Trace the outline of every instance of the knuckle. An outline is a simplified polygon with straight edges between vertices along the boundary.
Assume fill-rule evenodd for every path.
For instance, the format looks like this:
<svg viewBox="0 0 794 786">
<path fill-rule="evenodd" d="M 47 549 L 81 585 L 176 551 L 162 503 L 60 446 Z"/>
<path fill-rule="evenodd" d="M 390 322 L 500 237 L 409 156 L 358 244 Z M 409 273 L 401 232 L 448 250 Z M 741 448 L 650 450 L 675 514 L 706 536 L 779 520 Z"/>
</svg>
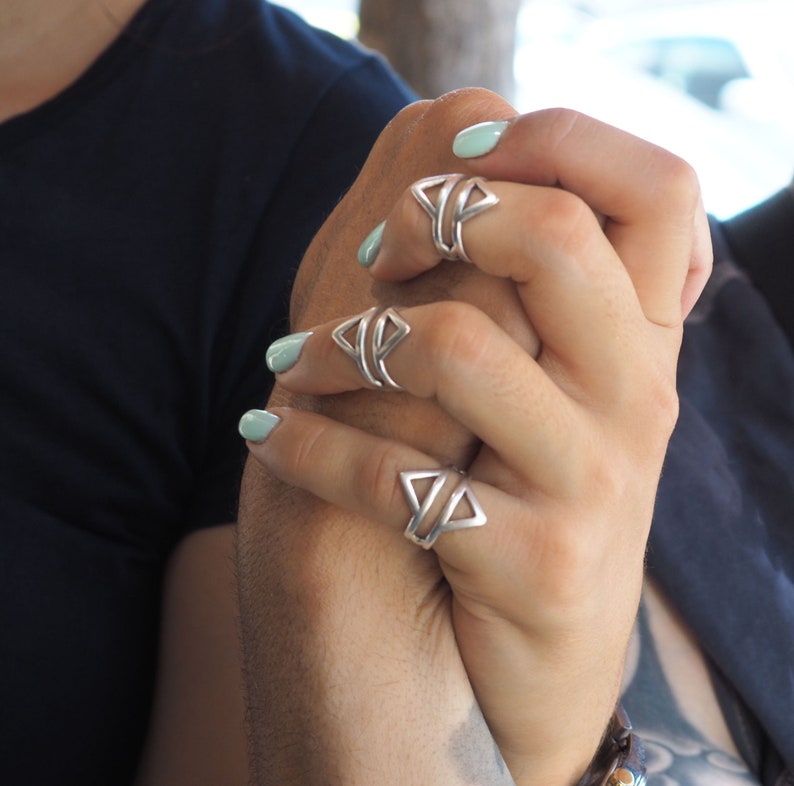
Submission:
<svg viewBox="0 0 794 786">
<path fill-rule="evenodd" d="M 432 104 L 430 100 L 412 102 L 395 115 L 382 131 L 374 143 L 366 164 L 351 190 L 351 194 L 360 194 L 363 201 L 367 188 L 371 186 L 372 173 L 377 172 L 381 182 L 387 182 L 395 177 L 404 166 L 405 156 L 421 142 L 418 138 L 419 132 L 426 126 L 425 119 Z M 373 198 L 371 194 L 365 204 Z"/>
<path fill-rule="evenodd" d="M 544 208 L 544 218 L 548 223 L 552 232 L 556 232 L 564 236 L 570 232 L 571 228 L 575 228 L 585 221 L 586 217 L 593 217 L 592 209 L 578 196 L 566 190 L 554 188 L 544 194 L 545 203 Z"/>
<path fill-rule="evenodd" d="M 420 100 L 407 105 L 392 118 L 381 133 L 376 143 L 375 149 L 400 147 L 414 132 L 418 124 L 422 122 L 432 104 L 430 100 Z"/>
<path fill-rule="evenodd" d="M 549 612 L 557 619 L 571 619 L 575 610 L 581 608 L 583 601 L 587 598 L 593 583 L 593 576 L 599 564 L 601 549 L 585 531 L 575 527 L 562 525 L 549 530 L 545 539 L 541 561 L 544 568 L 543 596 Z"/>
<path fill-rule="evenodd" d="M 484 88 L 470 88 L 466 87 L 446 93 L 431 101 L 425 102 L 420 113 L 412 114 L 410 125 L 402 125 L 403 132 L 409 130 L 413 140 L 421 145 L 418 159 L 427 162 L 431 160 L 424 151 L 431 150 L 442 151 L 443 155 L 441 159 L 434 157 L 436 172 L 425 172 L 426 175 L 439 173 L 438 166 L 461 168 L 461 162 L 452 155 L 452 139 L 462 129 L 479 122 L 515 116 L 515 111 L 504 98 Z"/>
<path fill-rule="evenodd" d="M 647 350 L 645 355 L 637 355 L 638 359 L 627 380 L 626 386 L 627 390 L 622 411 L 627 416 L 646 424 L 648 431 L 655 434 L 669 434 L 674 426 L 679 413 L 679 398 L 676 383 L 675 369 L 668 368 L 655 357 L 649 354 L 651 350 Z M 640 345 L 639 353 L 644 345 Z"/>
<path fill-rule="evenodd" d="M 645 400 L 650 410 L 650 421 L 656 424 L 659 433 L 666 438 L 670 436 L 678 419 L 680 404 L 678 393 L 674 382 L 658 373 L 653 383 L 649 385 L 649 390 Z"/>
<path fill-rule="evenodd" d="M 472 367 L 478 367 L 490 343 L 492 325 L 488 317 L 476 307 L 462 302 L 445 301 L 434 305 L 432 318 L 426 340 L 431 363 L 437 368 L 442 370 L 448 367 L 450 362 Z"/>
<path fill-rule="evenodd" d="M 622 425 L 623 434 L 622 455 L 636 470 L 656 465 L 665 452 L 671 435 L 678 420 L 679 408 L 679 398 L 674 382 L 666 377 L 658 370 L 647 366 L 637 371 L 644 376 L 638 381 L 635 377 L 622 401 L 619 392 L 612 406 Z M 606 490 L 610 488 L 609 480 L 600 476 L 599 488 Z M 594 472 L 606 472 L 604 465 L 594 468 Z M 616 462 L 616 467 L 621 467 L 620 462 Z"/>
<path fill-rule="evenodd" d="M 586 264 L 590 258 L 589 254 L 584 253 L 600 231 L 595 215 L 586 202 L 574 194 L 561 189 L 548 189 L 544 196 L 544 202 L 541 225 L 547 243 L 557 250 L 558 255 L 575 260 L 580 264 Z M 534 220 L 524 222 L 526 232 L 537 233 L 537 216 Z"/>
<path fill-rule="evenodd" d="M 660 449 L 664 450 L 676 424 L 679 412 L 679 398 L 674 378 L 654 365 L 641 362 L 621 379 L 618 375 L 613 376 L 609 409 L 617 417 L 636 446 L 632 453 L 635 458 L 656 457 Z"/>
<path fill-rule="evenodd" d="M 654 166 L 654 196 L 670 206 L 679 206 L 688 212 L 692 212 L 700 197 L 701 191 L 698 177 L 693 167 L 683 159 L 662 148 L 656 148 Z"/>
<path fill-rule="evenodd" d="M 439 122 L 449 126 L 451 131 L 455 132 L 469 125 L 486 120 L 492 120 L 496 117 L 502 117 L 507 109 L 512 117 L 515 112 L 506 100 L 497 94 L 487 89 L 479 87 L 464 87 L 444 94 L 433 101 L 427 116 L 431 129 Z"/>
</svg>

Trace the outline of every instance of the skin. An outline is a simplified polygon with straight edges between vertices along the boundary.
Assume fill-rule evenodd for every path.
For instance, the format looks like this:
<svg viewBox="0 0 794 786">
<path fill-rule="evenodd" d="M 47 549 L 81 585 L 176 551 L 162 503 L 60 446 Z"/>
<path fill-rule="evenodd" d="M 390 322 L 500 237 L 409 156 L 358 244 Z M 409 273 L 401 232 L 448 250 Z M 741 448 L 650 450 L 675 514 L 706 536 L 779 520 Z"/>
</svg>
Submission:
<svg viewBox="0 0 794 786">
<path fill-rule="evenodd" d="M 191 534 L 177 546 L 166 569 L 158 681 L 150 732 L 137 782 L 149 786 L 178 783 L 203 784 L 244 784 L 248 782 L 237 612 L 236 577 L 233 567 L 235 529 L 231 524 Z M 113 41 L 146 0 L 0 0 L 0 122 L 35 108 L 72 84 Z"/>
<path fill-rule="evenodd" d="M 760 783 L 738 753 L 722 716 L 707 667 L 697 641 L 653 586 L 649 584 L 645 591 L 638 621 L 632 639 L 625 678 L 623 700 L 646 747 L 649 782 L 681 786 L 719 783 L 734 786 Z"/>
<path fill-rule="evenodd" d="M 248 784 L 248 757 L 245 731 L 234 556 L 236 526 L 229 524 L 195 532 L 179 543 L 168 564 L 164 588 L 158 675 L 149 733 L 136 781 L 137 786 L 185 783 L 210 786 L 221 783 L 231 786 Z"/>
<path fill-rule="evenodd" d="M 30 110 L 56 95 L 75 81 L 116 38 L 125 25 L 144 4 L 145 0 L 78 0 L 0 0 L 0 121 Z M 40 57 L 45 51 L 48 57 Z"/>
<path fill-rule="evenodd" d="M 707 277 L 711 255 L 696 179 L 680 160 L 571 112 L 551 111 L 518 119 L 491 155 L 473 162 L 455 161 L 449 153 L 453 134 L 474 122 L 513 117 L 511 108 L 492 95 L 470 90 L 407 110 L 383 134 L 359 180 L 320 233 L 304 261 L 293 298 L 293 330 L 315 329 L 295 369 L 282 376 L 269 408 L 283 419 L 264 444 L 249 447 L 271 475 L 249 461 L 243 496 L 239 553 L 241 607 L 258 783 L 506 783 L 503 763 L 473 719 L 474 694 L 515 783 L 575 783 L 593 756 L 617 698 L 625 652 L 641 592 L 643 556 L 661 462 L 676 417 L 675 366 L 683 319 Z M 490 521 L 487 527 L 443 536 L 429 555 L 399 536 L 410 514 L 395 481 L 399 470 L 428 464 L 467 466 Z M 504 202 L 466 226 L 466 245 L 478 268 L 436 263 L 424 214 L 404 191 L 417 178 L 448 171 L 479 173 L 494 179 Z M 330 328 L 373 303 L 397 304 L 415 330 L 389 357 L 389 369 L 415 398 L 362 391 L 354 367 L 330 343 Z M 359 241 L 385 216 L 389 216 L 381 253 L 370 272 L 350 268 Z M 410 306 L 441 299 L 467 301 L 420 308 Z M 459 752 L 478 750 L 475 763 Z"/>
</svg>

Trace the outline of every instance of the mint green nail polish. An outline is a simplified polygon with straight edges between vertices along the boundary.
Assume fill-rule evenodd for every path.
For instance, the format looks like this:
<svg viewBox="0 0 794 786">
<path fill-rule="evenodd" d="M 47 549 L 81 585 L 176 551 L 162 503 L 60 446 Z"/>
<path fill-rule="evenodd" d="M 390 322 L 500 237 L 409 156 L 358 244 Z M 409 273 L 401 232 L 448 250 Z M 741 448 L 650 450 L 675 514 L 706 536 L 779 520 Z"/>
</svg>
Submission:
<svg viewBox="0 0 794 786">
<path fill-rule="evenodd" d="M 311 336 L 313 332 L 300 332 L 289 335 L 277 340 L 271 344 L 266 353 L 266 362 L 269 369 L 275 373 L 282 373 L 293 367 L 298 360 L 306 340 Z"/>
<path fill-rule="evenodd" d="M 367 268 L 373 264 L 380 250 L 383 234 L 387 222 L 383 221 L 368 235 L 361 245 L 358 251 L 358 260 L 361 266 Z"/>
<path fill-rule="evenodd" d="M 238 430 L 241 436 L 245 439 L 253 442 L 260 443 L 264 441 L 281 420 L 280 417 L 265 410 L 257 410 L 253 409 L 245 413 L 239 421 Z"/>
<path fill-rule="evenodd" d="M 478 157 L 490 152 L 494 149 L 504 131 L 509 125 L 509 121 L 488 121 L 471 126 L 458 133 L 453 143 L 453 152 L 457 157 L 465 159 Z"/>
</svg>

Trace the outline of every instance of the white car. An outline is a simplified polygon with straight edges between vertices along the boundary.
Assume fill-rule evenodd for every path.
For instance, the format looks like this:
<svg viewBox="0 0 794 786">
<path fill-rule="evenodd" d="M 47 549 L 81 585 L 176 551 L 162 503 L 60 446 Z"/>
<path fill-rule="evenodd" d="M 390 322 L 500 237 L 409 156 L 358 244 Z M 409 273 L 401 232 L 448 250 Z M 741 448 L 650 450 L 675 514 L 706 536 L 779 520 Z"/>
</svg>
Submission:
<svg viewBox="0 0 794 786">
<path fill-rule="evenodd" d="M 599 20 L 588 26 L 580 38 L 582 45 L 593 48 L 616 62 L 644 71 L 667 82 L 712 108 L 745 115 L 748 119 L 768 123 L 780 123 L 794 134 L 794 50 L 791 44 L 791 35 L 794 30 L 794 2 L 790 0 L 735 1 L 710 3 L 639 12 Z"/>
<path fill-rule="evenodd" d="M 516 57 L 517 103 L 523 111 L 550 105 L 569 105 L 669 148 L 689 161 L 700 174 L 707 208 L 723 218 L 754 203 L 786 184 L 794 173 L 794 59 L 788 39 L 794 27 L 794 0 L 773 0 L 700 3 L 592 17 L 562 3 L 527 0 L 520 19 Z"/>
</svg>

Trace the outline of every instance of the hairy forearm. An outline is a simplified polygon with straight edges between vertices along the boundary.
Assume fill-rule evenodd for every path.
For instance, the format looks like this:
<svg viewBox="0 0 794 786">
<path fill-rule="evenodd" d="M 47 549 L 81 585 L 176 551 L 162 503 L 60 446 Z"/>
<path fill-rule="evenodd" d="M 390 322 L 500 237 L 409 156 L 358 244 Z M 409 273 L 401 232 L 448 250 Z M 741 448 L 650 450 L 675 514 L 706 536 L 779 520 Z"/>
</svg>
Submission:
<svg viewBox="0 0 794 786">
<path fill-rule="evenodd" d="M 239 566 L 249 728 L 256 784 L 303 785 L 425 784 L 508 786 L 512 780 L 480 712 L 456 650 L 446 605 L 450 601 L 444 581 L 439 580 L 432 555 L 419 554 L 376 525 L 307 500 L 300 492 L 281 487 L 249 465 L 241 509 Z"/>
</svg>

